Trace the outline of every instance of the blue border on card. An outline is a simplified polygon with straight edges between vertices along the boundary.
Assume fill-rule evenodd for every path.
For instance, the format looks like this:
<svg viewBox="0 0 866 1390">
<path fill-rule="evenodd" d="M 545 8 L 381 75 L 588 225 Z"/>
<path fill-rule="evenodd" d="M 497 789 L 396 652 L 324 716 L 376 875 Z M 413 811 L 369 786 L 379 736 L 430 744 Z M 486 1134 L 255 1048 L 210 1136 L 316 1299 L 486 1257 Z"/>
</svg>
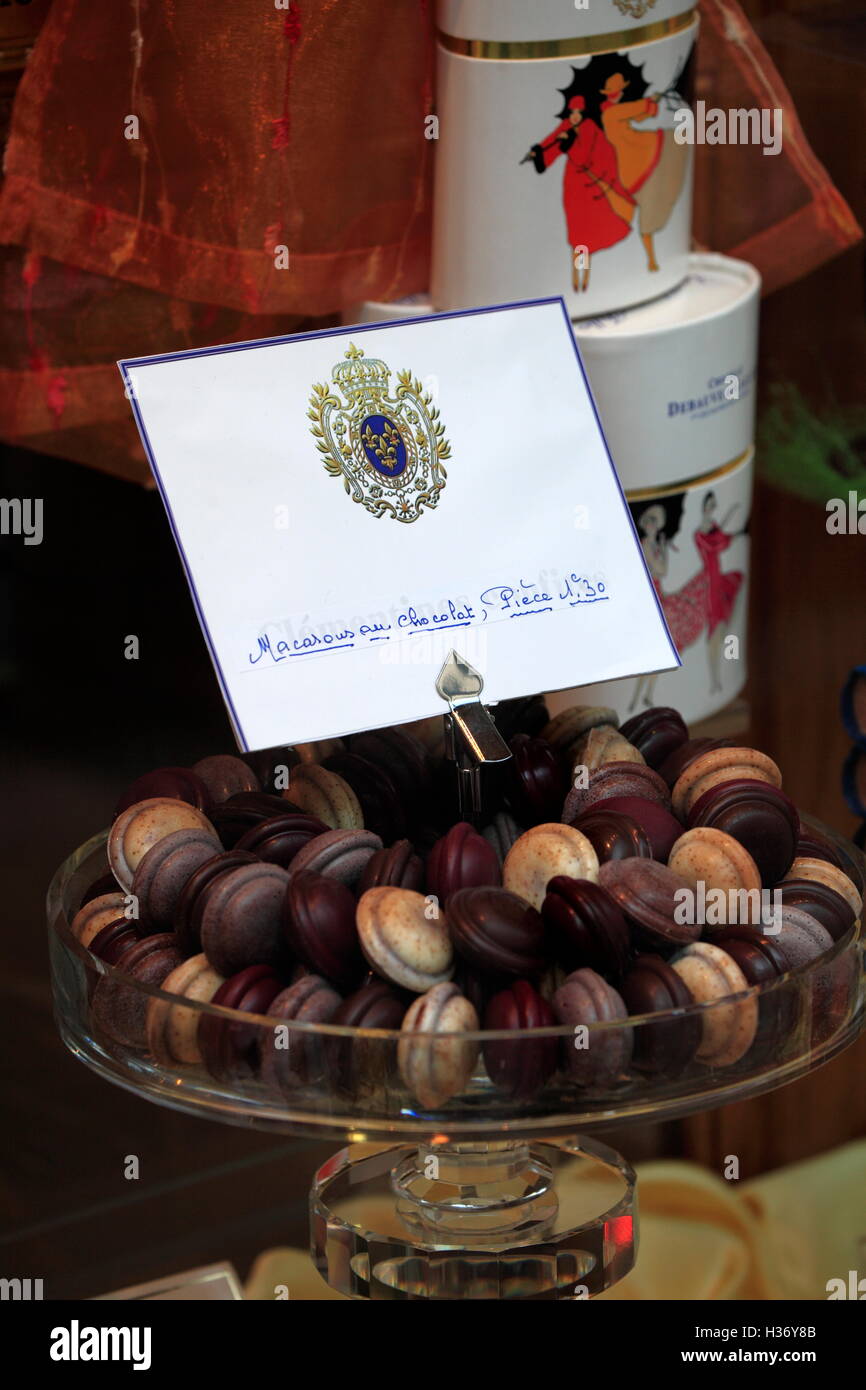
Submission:
<svg viewBox="0 0 866 1390">
<path fill-rule="evenodd" d="M 235 731 L 245 752 L 251 751 L 233 703 L 180 537 L 167 494 L 128 373 L 130 369 L 173 361 L 218 355 L 287 343 L 381 330 L 388 327 L 398 327 L 553 304 L 559 304 L 603 444 L 606 456 L 642 563 L 677 667 L 681 666 L 682 662 L 673 640 L 648 567 L 624 492 L 613 462 L 596 403 L 563 297 L 554 296 L 539 299 L 476 307 L 470 309 L 354 325 L 341 325 L 331 328 L 234 343 L 119 360 L 117 363 L 154 479 L 166 512 L 172 534 L 179 553 L 195 608 L 225 702 L 229 710 Z"/>
</svg>

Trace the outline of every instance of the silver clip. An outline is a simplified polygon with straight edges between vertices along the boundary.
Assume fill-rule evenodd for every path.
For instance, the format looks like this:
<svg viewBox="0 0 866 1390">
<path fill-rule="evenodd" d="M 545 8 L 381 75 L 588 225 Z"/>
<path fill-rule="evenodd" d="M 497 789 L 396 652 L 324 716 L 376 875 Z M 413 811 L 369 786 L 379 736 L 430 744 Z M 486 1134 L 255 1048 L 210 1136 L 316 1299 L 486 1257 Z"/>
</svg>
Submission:
<svg viewBox="0 0 866 1390">
<path fill-rule="evenodd" d="M 481 768 L 486 763 L 501 763 L 511 758 L 511 752 L 480 698 L 483 688 L 483 678 L 467 661 L 452 649 L 441 669 L 435 683 L 437 692 L 449 705 L 449 714 L 445 716 L 449 747 L 449 755 L 456 764 L 459 805 L 461 817 L 468 820 L 477 820 L 482 810 Z"/>
</svg>

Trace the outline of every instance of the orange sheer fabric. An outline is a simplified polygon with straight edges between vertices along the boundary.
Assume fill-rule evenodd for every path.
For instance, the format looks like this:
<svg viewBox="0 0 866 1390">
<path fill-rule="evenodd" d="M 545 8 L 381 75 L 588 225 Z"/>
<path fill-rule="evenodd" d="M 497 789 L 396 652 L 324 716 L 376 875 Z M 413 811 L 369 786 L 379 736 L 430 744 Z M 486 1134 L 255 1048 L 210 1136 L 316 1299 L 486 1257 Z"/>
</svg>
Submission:
<svg viewBox="0 0 866 1390">
<path fill-rule="evenodd" d="M 782 110 L 783 143 L 780 154 L 767 156 L 759 145 L 697 146 L 695 166 L 695 203 L 693 229 L 696 241 L 705 248 L 750 260 L 762 274 L 764 295 L 793 282 L 858 241 L 863 234 L 850 209 L 812 151 L 800 125 L 792 99 L 770 57 L 735 0 L 702 0 L 696 100 L 704 100 L 708 108 Z"/>
<path fill-rule="evenodd" d="M 195 0 L 126 0 L 95 6 L 88 0 L 55 0 L 17 92 L 0 206 L 0 301 L 8 329 L 0 349 L 0 436 L 145 481 L 148 474 L 114 363 L 117 357 L 294 331 L 304 318 L 336 315 L 359 300 L 395 298 L 427 288 L 432 155 L 425 118 L 432 109 L 432 0 L 235 0 L 219 6 Z M 704 0 L 697 95 L 715 106 L 781 105 L 785 111 L 784 151 L 773 159 L 750 147 L 698 147 L 695 228 L 700 243 L 754 260 L 770 288 L 789 282 L 858 239 L 851 213 L 808 148 L 778 75 L 734 0 Z"/>
</svg>

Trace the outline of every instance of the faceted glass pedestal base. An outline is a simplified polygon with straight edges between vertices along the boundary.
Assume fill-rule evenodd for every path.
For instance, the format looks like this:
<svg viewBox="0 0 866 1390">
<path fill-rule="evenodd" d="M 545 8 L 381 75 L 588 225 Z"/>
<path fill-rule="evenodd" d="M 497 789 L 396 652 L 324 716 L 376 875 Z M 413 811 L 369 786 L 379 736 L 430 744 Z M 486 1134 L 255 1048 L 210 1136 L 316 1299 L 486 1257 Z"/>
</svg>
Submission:
<svg viewBox="0 0 866 1390">
<path fill-rule="evenodd" d="M 637 1206 L 634 1171 L 617 1153 L 591 1140 L 564 1138 L 541 1142 L 439 1143 L 434 1139 L 424 1144 L 387 1147 L 356 1145 L 338 1152 L 315 1175 L 310 1201 L 312 1258 L 330 1286 L 351 1297 L 375 1300 L 430 1299 L 579 1299 L 593 1297 L 618 1281 L 633 1268 L 637 1247 Z"/>
</svg>

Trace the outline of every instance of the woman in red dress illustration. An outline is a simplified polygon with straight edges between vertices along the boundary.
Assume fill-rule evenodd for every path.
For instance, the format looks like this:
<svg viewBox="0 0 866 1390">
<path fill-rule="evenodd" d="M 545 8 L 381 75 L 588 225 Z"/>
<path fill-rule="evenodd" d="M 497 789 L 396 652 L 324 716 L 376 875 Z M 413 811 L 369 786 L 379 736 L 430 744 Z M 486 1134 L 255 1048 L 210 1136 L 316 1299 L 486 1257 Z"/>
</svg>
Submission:
<svg viewBox="0 0 866 1390">
<path fill-rule="evenodd" d="M 673 640 L 680 654 L 705 634 L 710 678 L 710 694 L 721 690 L 721 656 L 728 622 L 744 581 L 742 571 L 722 571 L 720 557 L 739 533 L 726 531 L 737 504 L 731 507 L 719 526 L 716 522 L 717 498 L 710 490 L 702 500 L 701 519 L 692 537 L 701 560 L 701 567 L 678 591 L 666 593 L 663 586 L 669 567 L 669 552 L 677 550 L 672 538 L 677 535 L 685 494 L 652 504 L 634 516 L 641 538 L 641 546 L 649 572 Z M 658 672 L 638 677 L 629 707 L 631 712 L 642 698 L 647 707 L 654 705 L 654 690 Z"/>
<path fill-rule="evenodd" d="M 701 522 L 694 534 L 694 542 L 700 556 L 706 581 L 707 644 L 712 694 L 722 689 L 720 664 L 726 628 L 744 579 L 741 571 L 722 571 L 720 557 L 738 533 L 729 533 L 727 529 L 738 504 L 731 507 L 719 525 L 715 520 L 717 501 L 714 492 L 710 491 L 703 498 Z"/>
<path fill-rule="evenodd" d="M 575 292 L 587 291 L 589 283 L 591 254 L 617 243 L 629 234 L 634 205 L 619 182 L 615 152 L 609 140 L 594 121 L 584 119 L 585 99 L 576 94 L 568 102 L 568 116 L 542 141 L 532 147 L 525 159 L 533 162 L 538 172 L 542 172 L 561 156 L 565 156 L 566 164 L 563 182 L 563 201 L 572 260 L 572 281 Z"/>
<path fill-rule="evenodd" d="M 559 125 L 540 143 L 533 145 L 520 163 L 532 163 L 541 174 L 562 154 L 566 157 L 563 198 L 576 293 L 588 289 L 590 255 L 623 241 L 636 222 L 650 272 L 659 270 L 654 237 L 666 225 L 684 186 L 689 156 L 687 147 L 676 142 L 669 115 L 690 102 L 694 48 L 689 49 L 667 89 L 650 93 L 641 67 L 619 52 L 596 55 L 583 67 L 572 66 L 572 79 L 560 90 L 563 98 Z M 659 129 L 647 128 L 644 123 L 662 117 Z"/>
<path fill-rule="evenodd" d="M 695 575 L 676 593 L 665 593 L 663 586 L 669 567 L 669 550 L 676 550 L 672 540 L 678 529 L 679 517 L 671 526 L 665 506 L 660 503 L 654 503 L 641 512 L 636 520 L 641 539 L 641 546 L 648 569 L 674 643 L 680 652 L 698 640 L 704 628 L 706 619 L 706 577 L 702 570 Z M 641 698 L 648 708 L 654 704 L 654 688 L 659 673 L 652 673 L 638 677 L 629 710 L 633 711 Z"/>
</svg>

